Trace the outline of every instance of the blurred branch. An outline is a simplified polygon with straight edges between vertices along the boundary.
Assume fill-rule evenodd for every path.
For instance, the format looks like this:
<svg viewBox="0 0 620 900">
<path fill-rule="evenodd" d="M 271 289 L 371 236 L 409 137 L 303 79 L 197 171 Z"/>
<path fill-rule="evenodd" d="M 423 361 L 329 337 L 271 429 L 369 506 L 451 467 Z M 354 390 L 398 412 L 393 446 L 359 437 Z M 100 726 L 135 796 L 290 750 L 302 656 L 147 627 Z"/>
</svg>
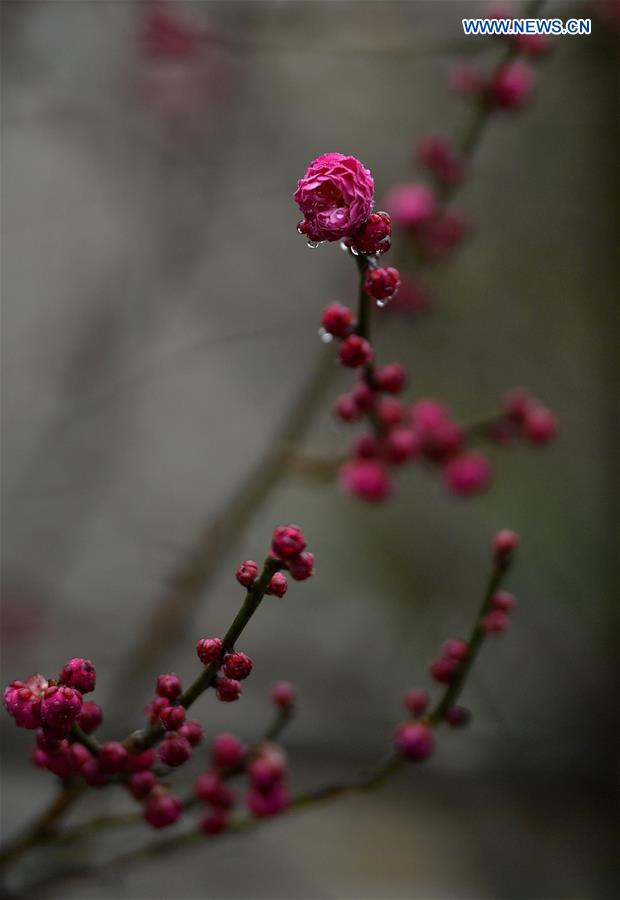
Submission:
<svg viewBox="0 0 620 900">
<path fill-rule="evenodd" d="M 168 588 L 156 604 L 150 620 L 141 631 L 136 643 L 128 654 L 127 663 L 119 668 L 112 691 L 119 702 L 119 714 L 123 713 L 132 698 L 125 688 L 132 683 L 135 693 L 147 674 L 151 676 L 151 666 L 179 637 L 215 574 L 222 559 L 235 545 L 248 523 L 265 501 L 272 490 L 286 475 L 292 455 L 292 447 L 300 442 L 320 406 L 326 389 L 332 378 L 333 361 L 327 353 L 321 352 L 305 384 L 293 401 L 271 445 L 230 497 L 198 533 L 192 545 L 170 578 Z"/>
</svg>

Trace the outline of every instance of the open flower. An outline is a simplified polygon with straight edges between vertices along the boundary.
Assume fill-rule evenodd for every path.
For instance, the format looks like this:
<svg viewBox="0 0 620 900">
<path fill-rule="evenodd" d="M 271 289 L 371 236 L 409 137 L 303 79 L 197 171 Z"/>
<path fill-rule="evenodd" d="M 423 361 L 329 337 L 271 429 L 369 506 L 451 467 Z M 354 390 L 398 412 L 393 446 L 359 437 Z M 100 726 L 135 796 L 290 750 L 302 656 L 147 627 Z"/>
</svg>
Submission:
<svg viewBox="0 0 620 900">
<path fill-rule="evenodd" d="M 310 165 L 303 178 L 299 180 L 294 199 L 305 218 L 298 229 L 312 241 L 337 241 L 352 234 L 363 225 L 372 209 L 374 196 L 374 182 L 371 174 L 357 158 L 337 153 L 326 153 L 314 160 Z"/>
</svg>

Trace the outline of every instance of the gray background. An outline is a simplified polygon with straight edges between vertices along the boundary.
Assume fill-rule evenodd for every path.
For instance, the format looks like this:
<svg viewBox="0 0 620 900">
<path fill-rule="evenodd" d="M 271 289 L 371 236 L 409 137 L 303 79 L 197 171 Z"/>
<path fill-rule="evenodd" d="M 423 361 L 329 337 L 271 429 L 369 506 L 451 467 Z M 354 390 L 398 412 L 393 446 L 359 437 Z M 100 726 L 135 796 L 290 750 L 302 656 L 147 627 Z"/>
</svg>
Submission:
<svg viewBox="0 0 620 900">
<path fill-rule="evenodd" d="M 225 628 L 241 598 L 231 574 L 239 559 L 261 557 L 274 523 L 293 520 L 303 525 L 319 563 L 317 577 L 264 607 L 241 643 L 256 662 L 242 702 L 228 707 L 203 697 L 197 710 L 210 735 L 225 727 L 252 738 L 269 717 L 268 688 L 275 678 L 292 678 L 301 690 L 301 713 L 287 736 L 295 785 L 318 784 L 356 773 L 382 756 L 406 688 L 423 683 L 426 663 L 443 637 L 467 630 L 485 579 L 489 535 L 507 525 L 522 534 L 522 554 L 510 583 L 520 603 L 511 634 L 487 645 L 466 692 L 475 719 L 468 732 L 443 734 L 435 760 L 381 791 L 268 824 L 253 834 L 132 870 L 54 888 L 53 897 L 524 898 L 610 898 L 615 750 L 614 699 L 613 435 L 617 289 L 613 39 L 600 31 L 590 38 L 565 38 L 539 68 L 539 90 L 530 110 L 491 122 L 459 200 L 477 226 L 464 250 L 432 275 L 438 302 L 423 319 L 386 313 L 377 348 L 383 360 L 402 360 L 411 371 L 411 395 L 445 398 L 465 422 L 493 409 L 501 392 L 518 383 L 532 388 L 559 413 L 561 437 L 552 448 L 500 454 L 493 491 L 468 503 L 455 502 L 420 468 L 403 471 L 394 501 L 378 510 L 360 506 L 328 486 L 287 478 L 222 559 L 219 576 L 166 660 L 153 661 L 152 676 L 170 666 L 188 679 L 195 671 L 194 640 Z M 466 54 L 491 67 L 499 47 L 463 40 L 459 18 L 484 6 L 467 2 L 188 3 L 186 14 L 234 40 L 216 40 L 197 61 L 171 69 L 141 59 L 135 40 L 141 9 L 136 2 L 4 2 L 3 104 L 3 681 L 41 671 L 52 674 L 71 655 L 93 658 L 112 736 L 135 724 L 151 688 L 127 683 L 122 700 L 136 715 L 115 714 L 114 677 L 178 558 L 200 526 L 248 472 L 319 353 L 316 322 L 326 301 L 353 297 L 353 267 L 334 246 L 310 252 L 296 233 L 292 189 L 312 157 L 336 148 L 359 156 L 374 172 L 379 199 L 392 184 L 413 178 L 412 142 L 425 129 L 459 130 L 467 112 L 446 86 L 451 64 Z M 2 810 L 5 835 L 26 822 L 53 792 L 52 778 L 28 767 L 29 736 L 5 721 Z M 337 451 L 350 436 L 330 422 L 329 404 L 350 379 L 334 369 L 334 381 L 307 444 L 315 451 Z M 144 90 L 166 91 L 179 116 L 173 129 L 162 126 L 162 108 L 144 104 Z M 83 804 L 80 811 L 121 808 L 128 802 L 112 791 Z"/>
</svg>

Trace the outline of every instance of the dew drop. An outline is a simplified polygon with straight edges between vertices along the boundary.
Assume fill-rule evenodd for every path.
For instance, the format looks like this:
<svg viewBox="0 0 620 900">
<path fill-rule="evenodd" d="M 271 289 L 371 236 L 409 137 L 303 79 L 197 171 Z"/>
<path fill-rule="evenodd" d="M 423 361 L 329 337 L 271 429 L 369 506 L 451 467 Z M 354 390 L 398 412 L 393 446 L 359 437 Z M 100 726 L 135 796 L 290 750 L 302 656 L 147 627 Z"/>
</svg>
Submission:
<svg viewBox="0 0 620 900">
<path fill-rule="evenodd" d="M 315 249 L 316 248 L 320 245 L 320 241 L 310 240 L 310 238 L 307 242 L 307 246 L 311 249 Z"/>
<path fill-rule="evenodd" d="M 342 239 L 339 244 L 340 248 L 343 252 L 347 252 L 351 249 L 346 239 Z"/>
<path fill-rule="evenodd" d="M 326 344 L 333 342 L 333 335 L 327 332 L 324 327 L 321 327 L 318 332 L 321 341 Z"/>
<path fill-rule="evenodd" d="M 377 299 L 376 302 L 376 306 L 379 308 L 384 308 L 388 303 L 388 299 Z"/>
<path fill-rule="evenodd" d="M 351 253 L 355 256 L 359 256 L 359 251 L 355 246 L 351 246 L 350 251 L 351 249 Z"/>
</svg>

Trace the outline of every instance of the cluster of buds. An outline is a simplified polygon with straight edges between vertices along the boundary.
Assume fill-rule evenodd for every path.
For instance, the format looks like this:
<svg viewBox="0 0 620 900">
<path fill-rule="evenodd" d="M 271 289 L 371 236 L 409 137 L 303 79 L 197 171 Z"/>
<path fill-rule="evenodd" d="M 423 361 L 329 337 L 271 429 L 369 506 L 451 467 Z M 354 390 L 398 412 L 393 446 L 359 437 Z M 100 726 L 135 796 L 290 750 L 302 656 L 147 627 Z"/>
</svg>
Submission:
<svg viewBox="0 0 620 900">
<path fill-rule="evenodd" d="M 460 211 L 455 209 L 444 209 L 434 188 L 423 183 L 398 184 L 388 192 L 385 202 L 395 224 L 408 234 L 422 256 L 431 261 L 443 259 L 460 245 L 471 229 L 468 218 Z M 465 172 L 464 162 L 457 157 L 446 139 L 432 135 L 424 137 L 418 152 L 441 186 L 454 185 L 463 180 Z"/>
<path fill-rule="evenodd" d="M 280 746 L 270 741 L 264 741 L 251 751 L 233 734 L 220 734 L 213 740 L 210 768 L 198 776 L 194 784 L 194 795 L 204 804 L 205 810 L 200 819 L 199 826 L 202 832 L 209 835 L 215 835 L 225 830 L 229 825 L 231 813 L 240 801 L 239 795 L 226 782 L 234 776 L 244 774 L 248 781 L 248 788 L 245 794 L 245 804 L 253 816 L 261 818 L 274 815 L 285 809 L 291 800 L 287 784 L 287 762 L 285 753 Z"/>
<path fill-rule="evenodd" d="M 396 751 L 411 761 L 421 761 L 432 755 L 436 746 L 432 726 L 440 720 L 452 728 L 464 728 L 472 717 L 468 709 L 455 703 L 441 703 L 435 712 L 429 712 L 430 700 L 429 692 L 423 688 L 413 688 L 403 697 L 403 704 L 411 719 L 399 724 L 393 733 L 393 744 Z M 516 606 L 515 597 L 505 590 L 495 590 L 486 601 L 484 607 L 477 620 L 471 642 L 458 638 L 449 638 L 443 642 L 438 656 L 429 664 L 428 674 L 436 682 L 449 688 L 458 678 L 463 676 L 463 669 L 470 663 L 473 653 L 473 642 L 479 642 L 484 636 L 505 631 L 509 624 L 509 616 Z M 512 531 L 502 530 L 493 537 L 491 550 L 494 573 L 504 573 L 511 563 L 518 545 L 518 536 Z"/>
<path fill-rule="evenodd" d="M 490 75 L 486 75 L 476 67 L 470 64 L 459 65 L 455 70 L 452 77 L 452 85 L 456 91 L 467 99 L 482 103 L 493 109 L 512 111 L 522 108 L 528 101 L 535 87 L 536 81 L 535 73 L 525 59 L 536 61 L 548 55 L 554 47 L 553 39 L 549 35 L 539 34 L 510 34 L 498 38 L 508 42 L 510 46 L 510 57 L 500 64 Z M 489 11 L 489 17 L 504 19 L 513 18 L 512 12 L 506 8 L 499 7 Z"/>
<path fill-rule="evenodd" d="M 558 431 L 558 424 L 554 413 L 545 406 L 539 400 L 524 389 L 518 388 L 507 393 L 503 399 L 502 407 L 502 413 L 495 422 L 490 423 L 488 430 L 489 436 L 500 446 L 511 446 L 522 440 L 534 445 L 545 445 L 554 440 Z"/>
<path fill-rule="evenodd" d="M 79 658 L 70 659 L 61 670 L 58 679 L 47 679 L 39 673 L 32 675 L 26 682 L 14 681 L 5 690 L 4 699 L 8 712 L 12 715 L 19 727 L 30 729 L 42 727 L 60 734 L 68 733 L 81 712 L 83 704 L 82 694 L 94 691 L 96 676 L 95 668 L 90 660 Z"/>
<path fill-rule="evenodd" d="M 444 405 L 426 398 L 408 407 L 398 398 L 407 383 L 405 369 L 397 362 L 377 368 L 367 330 L 347 306 L 333 302 L 322 312 L 320 333 L 323 339 L 340 341 L 338 355 L 343 366 L 361 370 L 353 390 L 339 397 L 334 408 L 335 415 L 346 424 L 368 419 L 373 431 L 356 439 L 339 477 L 344 490 L 368 502 L 380 502 L 392 494 L 392 468 L 417 459 L 440 470 L 445 488 L 456 496 L 471 496 L 485 489 L 492 480 L 492 466 L 487 455 L 471 445 L 481 435 L 504 447 L 521 436 L 536 444 L 548 443 L 558 430 L 553 414 L 524 391 L 515 391 L 506 399 L 503 411 L 482 429 L 478 427 L 467 429 L 458 424 Z M 336 154 L 325 154 L 313 162 L 299 183 L 294 197 L 306 217 L 300 228 L 314 240 L 341 241 L 346 250 L 359 257 L 363 295 L 383 305 L 395 294 L 401 279 L 396 269 L 379 265 L 379 255 L 387 249 L 390 220 L 385 213 L 370 214 L 375 186 L 370 172 L 357 159 Z M 412 185 L 393 189 L 390 205 L 396 222 L 414 232 L 430 252 L 453 247 L 461 239 L 463 219 L 442 210 L 433 189 L 425 185 Z M 443 188 L 456 183 L 464 176 L 464 168 L 455 151 L 437 134 L 423 140 L 418 153 Z M 257 574 L 257 566 L 248 560 L 236 573 L 242 584 L 250 585 Z"/>
<path fill-rule="evenodd" d="M 273 573 L 266 589 L 266 594 L 283 597 L 289 587 L 286 575 L 281 570 L 286 569 L 293 580 L 302 581 L 311 577 L 314 573 L 315 556 L 306 549 L 306 539 L 300 528 L 296 525 L 278 526 L 274 531 L 269 560 L 271 567 L 275 566 L 279 569 Z M 236 579 L 249 590 L 254 586 L 258 573 L 258 566 L 250 560 L 241 564 L 236 572 Z"/>
<path fill-rule="evenodd" d="M 467 162 L 446 135 L 432 132 L 422 136 L 415 149 L 415 160 L 431 178 L 431 184 L 420 181 L 396 185 L 387 194 L 385 204 L 395 224 L 403 230 L 416 247 L 418 254 L 429 261 L 441 260 L 458 248 L 471 231 L 471 224 L 467 215 L 457 209 L 446 207 L 446 201 L 452 190 L 462 184 L 467 174 Z M 455 91 L 468 100 L 484 107 L 489 111 L 513 111 L 524 107 L 532 95 L 535 85 L 535 73 L 522 57 L 537 59 L 547 54 L 552 47 L 551 38 L 543 35 L 508 35 L 512 45 L 512 56 L 500 65 L 488 76 L 470 63 L 458 65 L 452 76 L 452 85 Z M 422 288 L 404 292 L 404 298 L 411 294 L 416 301 Z M 415 303 L 408 307 L 417 311 L 419 304 Z M 497 17 L 504 17 L 509 14 L 501 11 Z"/>
<path fill-rule="evenodd" d="M 37 672 L 25 681 L 14 681 L 4 690 L 4 700 L 7 710 L 19 727 L 36 731 L 36 745 L 33 751 L 33 761 L 38 767 L 45 768 L 62 777 L 80 769 L 91 755 L 83 746 L 74 744 L 71 735 L 74 725 L 84 725 L 84 731 L 90 732 L 101 723 L 101 711 L 96 703 L 84 702 L 83 695 L 94 690 L 96 678 L 95 668 L 89 659 L 75 658 L 68 661 L 61 670 L 57 679 L 48 679 Z"/>
<path fill-rule="evenodd" d="M 100 706 L 82 697 L 95 689 L 96 671 L 90 659 L 73 658 L 63 666 L 56 681 L 37 673 L 25 681 L 13 681 L 4 692 L 5 705 L 18 726 L 36 731 L 36 744 L 32 756 L 34 764 L 64 779 L 81 777 L 92 788 L 119 781 L 143 807 L 144 820 L 157 829 L 173 824 L 182 814 L 183 804 L 160 780 L 161 764 L 173 770 L 189 761 L 204 735 L 200 722 L 187 719 L 187 710 L 202 674 L 185 695 L 180 677 L 172 672 L 157 676 L 154 699 L 144 708 L 150 728 L 123 741 L 100 742 L 90 735 L 103 723 Z M 228 735 L 221 735 L 213 742 L 213 767 L 218 771 L 231 773 L 246 767 L 250 783 L 247 804 L 255 815 L 270 815 L 288 804 L 285 757 L 272 745 L 265 744 L 249 758 L 238 740 Z M 247 561 L 237 569 L 237 580 L 248 589 L 248 599 L 259 603 L 264 593 L 283 595 L 286 589 L 285 569 L 294 580 L 304 580 L 314 573 L 314 556 L 306 548 L 306 538 L 296 525 L 276 527 L 262 576 L 254 562 Z M 253 665 L 251 658 L 218 637 L 199 639 L 196 652 L 202 664 L 211 669 L 201 691 L 213 686 L 218 699 L 227 702 L 239 699 L 242 681 L 250 675 Z M 225 826 L 225 815 L 233 803 L 230 791 L 219 787 L 219 775 L 201 776 L 199 796 L 218 810 L 200 824 L 205 832 L 214 833 Z M 273 687 L 271 700 L 278 711 L 280 725 L 287 720 L 296 702 L 295 686 L 281 681 Z"/>
<path fill-rule="evenodd" d="M 385 499 L 392 491 L 391 469 L 410 461 L 417 461 L 439 471 L 445 488 L 453 495 L 463 497 L 472 496 L 488 487 L 492 478 L 492 466 L 488 456 L 472 445 L 480 436 L 502 447 L 512 446 L 519 438 L 538 445 L 549 443 L 557 434 L 557 423 L 553 413 L 524 391 L 516 389 L 505 397 L 501 413 L 479 426 L 467 428 L 457 422 L 445 405 L 431 399 L 422 399 L 409 406 L 394 397 L 382 397 L 365 381 L 360 381 L 350 393 L 338 398 L 334 413 L 343 421 L 354 422 L 371 409 L 374 422 L 380 424 L 380 433 L 366 433 L 356 439 L 351 448 L 350 457 L 341 470 L 341 483 L 344 490 L 364 500 L 375 502 Z M 375 371 L 374 382 L 384 389 L 404 386 L 404 372 L 395 364 Z M 381 374 L 388 371 L 389 379 Z"/>
</svg>

